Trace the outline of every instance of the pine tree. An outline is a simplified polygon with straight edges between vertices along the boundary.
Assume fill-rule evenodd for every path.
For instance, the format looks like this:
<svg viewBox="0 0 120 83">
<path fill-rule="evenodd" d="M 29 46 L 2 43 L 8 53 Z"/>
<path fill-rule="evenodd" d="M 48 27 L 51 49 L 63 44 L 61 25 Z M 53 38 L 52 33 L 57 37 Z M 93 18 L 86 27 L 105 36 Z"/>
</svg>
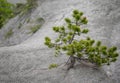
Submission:
<svg viewBox="0 0 120 83">
<path fill-rule="evenodd" d="M 73 17 L 72 20 L 69 18 L 65 18 L 65 20 L 67 27 L 65 26 L 57 26 L 53 27 L 53 31 L 59 34 L 57 39 L 53 42 L 50 41 L 52 40 L 48 37 L 45 37 L 45 45 L 46 45 L 50 48 L 55 48 L 55 56 L 58 56 L 60 52 L 65 52 L 68 57 L 69 55 L 69 59 L 68 61 L 70 65 L 69 64 L 68 69 L 72 68 L 72 66 L 73 68 L 76 60 L 81 61 L 81 60 L 83 61 L 87 61 L 93 64 L 94 64 L 99 67 L 100 66 L 106 65 L 110 65 L 111 62 L 115 62 L 116 61 L 119 54 L 117 52 L 117 47 L 113 46 L 114 47 L 109 48 L 106 46 L 104 44 L 103 46 L 101 41 L 95 41 L 95 40 L 90 38 L 90 37 L 85 38 L 87 39 L 75 39 L 76 36 L 81 36 L 82 34 L 86 34 L 90 31 L 86 28 L 82 28 L 82 25 L 86 25 L 88 22 L 87 18 L 84 15 L 83 17 L 83 12 L 76 10 L 74 10 L 72 16 Z"/>
</svg>

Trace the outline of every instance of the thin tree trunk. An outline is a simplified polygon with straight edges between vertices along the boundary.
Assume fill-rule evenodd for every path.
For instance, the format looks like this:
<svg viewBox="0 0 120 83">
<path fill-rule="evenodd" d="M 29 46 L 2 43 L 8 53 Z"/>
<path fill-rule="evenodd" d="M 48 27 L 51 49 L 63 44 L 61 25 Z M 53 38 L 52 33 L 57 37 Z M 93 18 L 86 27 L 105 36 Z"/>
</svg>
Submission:
<svg viewBox="0 0 120 83">
<path fill-rule="evenodd" d="M 67 70 L 68 70 L 74 67 L 75 61 L 75 57 L 72 56 L 71 55 L 68 63 L 68 67 Z"/>
</svg>

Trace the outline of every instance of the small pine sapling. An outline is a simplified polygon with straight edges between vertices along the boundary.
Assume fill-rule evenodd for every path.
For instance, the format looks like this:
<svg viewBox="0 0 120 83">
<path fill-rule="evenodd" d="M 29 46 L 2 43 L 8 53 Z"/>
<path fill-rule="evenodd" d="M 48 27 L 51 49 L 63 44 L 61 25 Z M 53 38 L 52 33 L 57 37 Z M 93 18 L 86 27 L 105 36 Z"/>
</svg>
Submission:
<svg viewBox="0 0 120 83">
<path fill-rule="evenodd" d="M 53 64 L 55 63 L 51 64 L 50 63 L 49 69 L 56 68 L 58 67 L 58 64 Z"/>
<path fill-rule="evenodd" d="M 53 43 L 49 37 L 45 37 L 45 45 L 46 45 L 50 48 L 55 48 L 55 54 L 56 56 L 60 54 L 59 53 L 64 51 L 69 57 L 68 62 L 67 60 L 68 67 L 68 71 L 71 68 L 73 68 L 76 61 L 76 60 L 79 61 L 87 61 L 99 67 L 105 65 L 110 65 L 111 62 L 114 62 L 118 59 L 116 58 L 120 55 L 117 52 L 117 47 L 113 46 L 114 47 L 109 48 L 106 46 L 102 45 L 101 41 L 96 41 L 92 39 L 89 37 L 88 37 L 85 39 L 75 39 L 76 36 L 81 36 L 81 34 L 86 34 L 90 31 L 88 29 L 84 28 L 82 28 L 82 25 L 84 25 L 88 23 L 87 17 L 83 16 L 83 12 L 76 10 L 74 10 L 72 15 L 73 19 L 72 20 L 69 18 L 65 18 L 65 21 L 67 25 L 67 27 L 65 26 L 57 26 L 53 27 L 53 31 L 54 31 L 59 34 L 57 39 L 56 39 Z"/>
</svg>

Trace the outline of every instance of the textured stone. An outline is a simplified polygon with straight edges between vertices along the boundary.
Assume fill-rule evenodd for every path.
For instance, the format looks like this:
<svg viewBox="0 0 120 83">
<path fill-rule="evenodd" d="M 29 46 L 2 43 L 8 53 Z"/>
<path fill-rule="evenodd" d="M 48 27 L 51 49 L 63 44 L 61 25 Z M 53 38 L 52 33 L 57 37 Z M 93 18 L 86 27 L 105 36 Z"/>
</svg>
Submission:
<svg viewBox="0 0 120 83">
<path fill-rule="evenodd" d="M 44 37 L 47 36 L 51 37 L 52 39 L 56 39 L 56 35 L 52 30 L 52 26 L 65 24 L 64 19 L 66 17 L 70 17 L 71 14 L 74 9 L 78 9 L 84 12 L 85 16 L 88 17 L 89 22 L 87 26 L 90 30 L 89 34 L 92 38 L 103 41 L 103 44 L 105 44 L 109 46 L 116 45 L 118 48 L 119 55 L 120 53 L 120 41 L 119 43 L 120 37 L 120 7 L 120 0 L 39 0 L 38 3 L 39 3 L 39 7 L 31 14 L 30 18 L 31 18 L 35 19 L 39 17 L 43 17 L 45 20 L 45 22 L 41 29 L 31 37 L 26 40 L 20 44 L 13 46 L 7 47 L 1 47 L 0 50 L 0 83 L 119 83 L 120 81 L 120 57 L 119 57 L 117 62 L 108 67 L 106 66 L 100 69 L 96 70 L 90 67 L 80 64 L 76 64 L 74 68 L 68 71 L 64 70 L 64 65 L 68 58 L 68 57 L 63 54 L 57 57 L 58 58 L 54 57 L 54 50 L 52 49 L 48 49 L 44 44 Z M 50 63 L 57 63 L 62 65 L 57 68 L 49 70 L 48 67 Z M 85 37 L 84 35 L 83 38 Z"/>
</svg>

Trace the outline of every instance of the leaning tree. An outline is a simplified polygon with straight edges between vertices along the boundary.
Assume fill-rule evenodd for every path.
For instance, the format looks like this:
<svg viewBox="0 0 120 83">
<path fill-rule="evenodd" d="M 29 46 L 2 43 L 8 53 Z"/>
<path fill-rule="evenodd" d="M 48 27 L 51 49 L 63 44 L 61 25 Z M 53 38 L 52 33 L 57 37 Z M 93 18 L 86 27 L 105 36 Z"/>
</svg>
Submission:
<svg viewBox="0 0 120 83">
<path fill-rule="evenodd" d="M 86 37 L 85 39 L 77 38 L 79 37 L 83 34 L 86 34 L 90 31 L 86 28 L 83 28 L 83 25 L 86 25 L 88 22 L 87 18 L 84 15 L 83 17 L 83 12 L 76 10 L 74 10 L 72 16 L 72 18 L 65 18 L 66 25 L 64 26 L 57 26 L 53 27 L 53 29 L 58 35 L 57 39 L 56 39 L 53 43 L 49 37 L 45 37 L 45 45 L 46 45 L 50 48 L 55 48 L 55 56 L 59 55 L 61 51 L 62 52 L 65 52 L 66 54 L 69 58 L 67 62 L 68 66 L 68 70 L 69 69 L 73 67 L 74 67 L 75 62 L 78 61 L 84 61 L 89 62 L 99 67 L 99 66 L 106 65 L 110 65 L 111 62 L 115 62 L 116 61 L 119 54 L 117 52 L 117 47 L 114 46 L 109 48 L 107 46 L 103 45 L 102 45 L 101 41 L 97 41 L 93 39 L 89 38 L 91 37 Z M 56 67 L 55 63 L 53 66 L 54 67 Z"/>
</svg>

